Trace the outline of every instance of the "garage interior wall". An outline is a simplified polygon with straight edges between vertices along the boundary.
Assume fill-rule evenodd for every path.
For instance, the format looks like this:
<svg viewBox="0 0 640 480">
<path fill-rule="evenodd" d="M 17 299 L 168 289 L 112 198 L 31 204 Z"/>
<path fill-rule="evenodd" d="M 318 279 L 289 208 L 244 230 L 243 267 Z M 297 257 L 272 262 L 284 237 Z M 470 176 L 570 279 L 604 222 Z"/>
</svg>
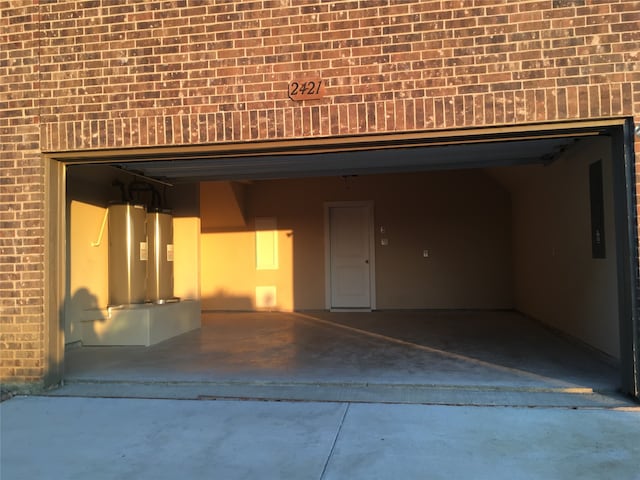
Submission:
<svg viewBox="0 0 640 480">
<path fill-rule="evenodd" d="M 582 139 L 548 165 L 520 166 L 486 169 L 245 182 L 205 182 L 201 183 L 202 247 L 202 306 L 208 310 L 247 310 L 263 308 L 259 294 L 267 287 L 274 302 L 267 307 L 282 310 L 324 309 L 324 237 L 323 208 L 324 202 L 374 200 L 376 291 L 378 309 L 508 309 L 513 308 L 585 342 L 615 358 L 619 358 L 616 261 L 609 138 Z M 603 160 L 607 250 L 605 259 L 591 258 L 589 164 Z M 277 225 L 279 264 L 275 270 L 256 269 L 257 246 L 254 219 L 274 218 Z M 389 245 L 380 245 L 384 237 Z"/>
<path fill-rule="evenodd" d="M 555 162 L 546 167 L 525 167 L 510 183 L 512 194 L 515 286 L 515 305 L 516 309 L 568 333 L 616 358 L 620 358 L 616 250 L 613 199 L 611 146 L 609 137 L 599 137 L 594 139 L 580 141 Z M 589 180 L 589 165 L 599 159 L 603 162 L 604 209 L 606 258 L 592 258 Z"/>
<path fill-rule="evenodd" d="M 108 303 L 108 221 L 98 246 L 92 246 L 100 240 L 100 231 L 108 204 L 121 199 L 119 190 L 112 185 L 113 180 L 131 182 L 131 177 L 118 173 L 107 167 L 91 165 L 69 167 L 67 178 L 67 207 L 68 269 L 66 295 L 64 308 L 65 340 L 67 344 L 82 341 L 80 322 L 100 318 Z M 198 208 L 198 189 L 191 185 L 173 187 L 167 194 L 168 204 L 172 207 L 174 238 L 174 295 L 183 299 L 199 299 L 199 242 L 200 222 Z"/>
<path fill-rule="evenodd" d="M 259 181 L 244 185 L 244 225 L 222 226 L 223 219 L 233 219 L 238 208 L 230 194 L 225 204 L 209 202 L 217 195 L 211 193 L 230 189 L 226 183 L 206 182 L 201 185 L 203 227 L 217 225 L 202 232 L 202 301 L 204 309 L 252 309 L 260 299 L 255 296 L 256 287 L 275 286 L 278 309 L 325 309 L 324 202 L 373 200 L 374 204 L 377 307 L 381 309 L 414 308 L 511 308 L 513 304 L 512 285 L 510 206 L 509 193 L 493 179 L 480 170 L 417 173 Z M 279 267 L 271 270 L 256 270 L 256 239 L 253 223 L 255 218 L 276 218 L 278 231 Z M 387 246 L 380 245 L 383 238 L 389 242 Z M 427 249 L 429 257 L 422 256 Z"/>
</svg>

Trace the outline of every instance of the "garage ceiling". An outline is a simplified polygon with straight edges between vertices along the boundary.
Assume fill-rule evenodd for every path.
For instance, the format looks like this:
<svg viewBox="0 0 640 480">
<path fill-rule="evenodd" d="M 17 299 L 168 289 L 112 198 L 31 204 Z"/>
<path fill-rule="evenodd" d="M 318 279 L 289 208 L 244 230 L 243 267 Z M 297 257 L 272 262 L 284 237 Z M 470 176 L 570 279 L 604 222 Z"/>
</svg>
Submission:
<svg viewBox="0 0 640 480">
<path fill-rule="evenodd" d="M 373 150 L 301 154 L 251 156 L 212 158 L 199 158 L 117 162 L 110 165 L 144 176 L 175 183 L 180 183 L 210 180 L 247 180 L 365 174 L 504 166 L 552 162 L 562 151 L 575 142 L 576 138 L 543 139 L 469 143 L 465 144 L 377 149 Z"/>
<path fill-rule="evenodd" d="M 253 180 L 329 176 L 340 176 L 450 169 L 479 168 L 550 163 L 572 144 L 587 136 L 609 135 L 611 127 L 622 123 L 623 119 L 596 120 L 438 131 L 385 133 L 356 136 L 310 138 L 241 142 L 93 150 L 46 153 L 48 157 L 68 164 L 102 164 L 169 184 L 222 180 Z"/>
</svg>

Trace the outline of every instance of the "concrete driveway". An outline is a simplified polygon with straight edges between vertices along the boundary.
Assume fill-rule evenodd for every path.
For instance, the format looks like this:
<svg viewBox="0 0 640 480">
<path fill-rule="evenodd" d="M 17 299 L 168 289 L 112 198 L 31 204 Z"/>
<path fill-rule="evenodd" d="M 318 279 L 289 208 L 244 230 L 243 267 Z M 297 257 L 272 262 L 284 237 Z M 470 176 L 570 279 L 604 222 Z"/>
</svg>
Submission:
<svg viewBox="0 0 640 480">
<path fill-rule="evenodd" d="M 82 398 L 74 397 L 17 397 L 0 404 L 1 432 L 1 480 L 48 479 L 151 479 L 155 480 L 196 479 L 448 479 L 468 478 L 481 479 L 640 479 L 640 409 L 636 407 L 616 408 L 524 408 L 325 402 L 285 402 Z"/>
</svg>

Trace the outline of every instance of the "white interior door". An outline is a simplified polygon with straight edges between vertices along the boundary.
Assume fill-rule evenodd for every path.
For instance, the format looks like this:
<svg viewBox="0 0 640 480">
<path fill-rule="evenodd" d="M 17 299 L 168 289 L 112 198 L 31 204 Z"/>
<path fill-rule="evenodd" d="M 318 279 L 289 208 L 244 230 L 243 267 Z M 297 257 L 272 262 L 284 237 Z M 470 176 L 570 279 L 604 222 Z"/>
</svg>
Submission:
<svg viewBox="0 0 640 480">
<path fill-rule="evenodd" d="M 353 204 L 330 205 L 328 209 L 329 249 L 329 270 L 330 308 L 341 308 L 372 309 L 372 303 L 372 208 L 370 204 Z"/>
</svg>

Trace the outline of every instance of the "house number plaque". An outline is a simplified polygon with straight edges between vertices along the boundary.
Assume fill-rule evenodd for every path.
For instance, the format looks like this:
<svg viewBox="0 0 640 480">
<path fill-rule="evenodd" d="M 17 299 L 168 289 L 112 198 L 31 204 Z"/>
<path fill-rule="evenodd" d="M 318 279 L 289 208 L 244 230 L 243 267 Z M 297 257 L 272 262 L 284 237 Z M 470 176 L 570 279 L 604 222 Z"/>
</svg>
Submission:
<svg viewBox="0 0 640 480">
<path fill-rule="evenodd" d="M 290 82 L 288 88 L 288 95 L 291 100 L 295 101 L 314 100 L 324 98 L 324 83 L 322 79 L 314 78 L 312 79 L 295 79 Z"/>
</svg>

